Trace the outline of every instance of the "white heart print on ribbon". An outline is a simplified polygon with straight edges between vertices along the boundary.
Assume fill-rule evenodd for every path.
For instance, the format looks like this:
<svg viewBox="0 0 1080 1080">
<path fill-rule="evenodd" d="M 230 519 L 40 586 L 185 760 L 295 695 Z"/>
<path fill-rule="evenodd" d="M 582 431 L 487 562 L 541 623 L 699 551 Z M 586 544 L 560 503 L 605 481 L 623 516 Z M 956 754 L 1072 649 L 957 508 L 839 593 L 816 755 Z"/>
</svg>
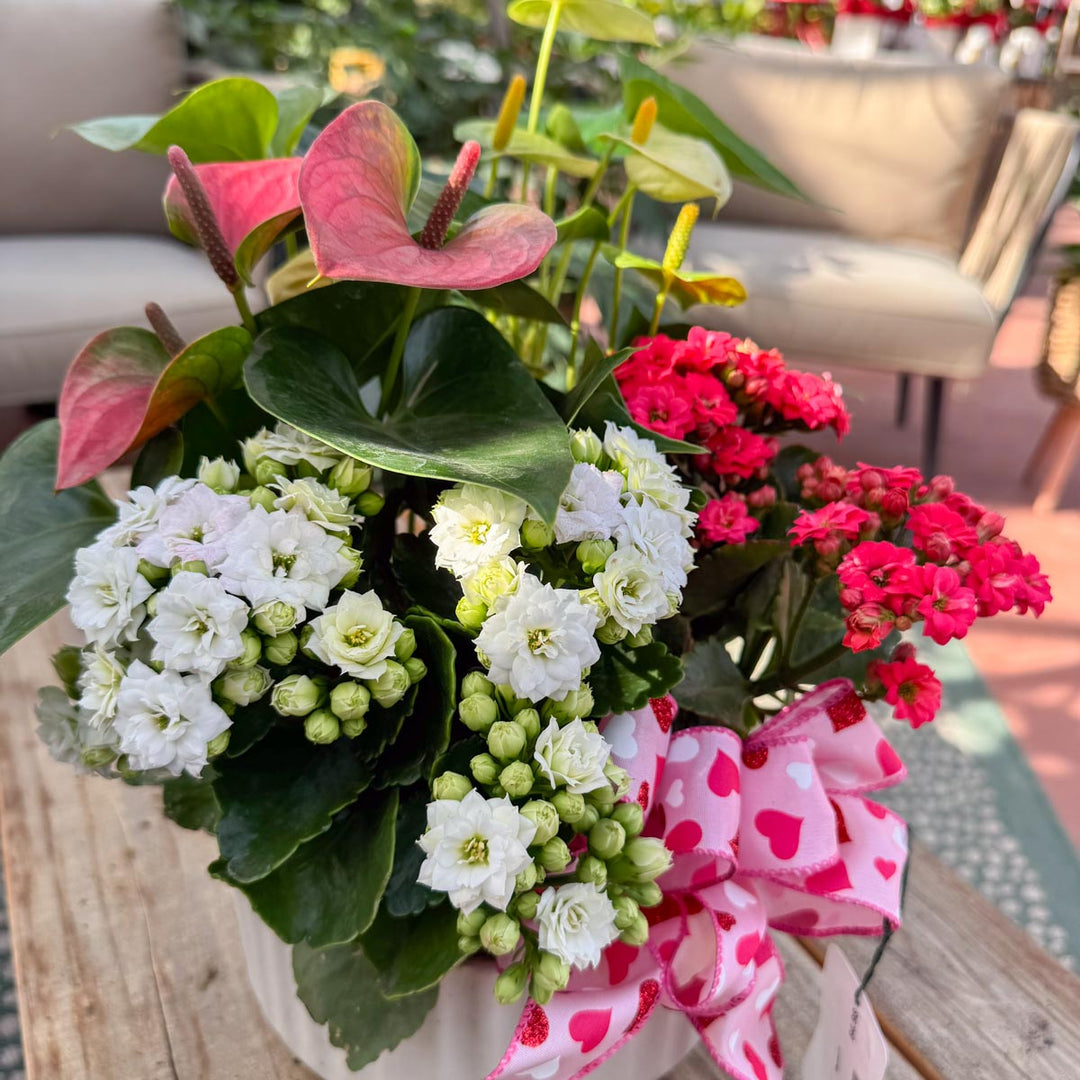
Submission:
<svg viewBox="0 0 1080 1080">
<path fill-rule="evenodd" d="M 669 747 L 667 759 L 669 763 L 678 763 L 692 760 L 698 755 L 700 748 L 699 743 L 690 735 L 680 734 L 678 738 L 673 739 Z"/>
<path fill-rule="evenodd" d="M 792 762 L 787 765 L 786 770 L 787 775 L 792 779 L 801 790 L 806 791 L 811 785 L 813 778 L 813 770 L 811 765 L 806 762 Z"/>
<path fill-rule="evenodd" d="M 637 755 L 638 745 L 634 736 L 637 720 L 631 713 L 622 713 L 612 716 L 605 726 L 603 732 L 603 736 L 611 746 L 613 755 L 618 758 L 625 760 L 631 760 Z"/>
</svg>

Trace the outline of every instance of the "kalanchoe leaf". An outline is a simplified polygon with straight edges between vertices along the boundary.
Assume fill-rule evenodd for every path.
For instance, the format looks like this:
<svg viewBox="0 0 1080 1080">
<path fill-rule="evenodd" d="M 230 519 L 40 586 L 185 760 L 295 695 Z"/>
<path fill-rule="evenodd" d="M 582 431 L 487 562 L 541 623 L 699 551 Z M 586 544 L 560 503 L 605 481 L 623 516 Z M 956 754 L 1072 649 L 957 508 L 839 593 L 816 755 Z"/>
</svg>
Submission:
<svg viewBox="0 0 1080 1080">
<path fill-rule="evenodd" d="M 427 908 L 444 902 L 446 896 L 418 883 L 418 873 L 426 855 L 416 842 L 426 829 L 426 806 L 427 788 L 425 784 L 422 797 L 401 803 L 397 817 L 393 867 L 382 902 L 382 910 L 396 918 L 419 914 Z"/>
<path fill-rule="evenodd" d="M 605 354 L 592 338 L 586 346 L 585 360 L 578 380 L 571 391 L 567 393 L 560 406 L 560 413 L 568 425 L 572 425 L 580 411 L 591 396 L 598 391 L 606 379 L 612 374 L 616 367 L 635 352 L 635 348 L 627 348 L 614 353 Z"/>
<path fill-rule="evenodd" d="M 674 694 L 681 708 L 691 710 L 702 716 L 738 730 L 742 716 L 742 707 L 749 690 L 747 682 L 727 652 L 721 639 L 716 637 L 697 642 L 692 652 L 683 655 L 684 679 L 675 689 Z"/>
<path fill-rule="evenodd" d="M 556 240 L 555 225 L 542 212 L 526 205 L 492 205 L 472 216 L 445 246 L 435 251 L 422 248 L 411 236 L 406 219 L 418 187 L 420 175 L 419 154 L 409 132 L 392 110 L 380 103 L 367 100 L 348 108 L 322 132 L 306 155 L 299 179 L 301 200 L 314 259 L 319 272 L 329 278 L 388 282 L 431 289 L 484 289 L 530 275 Z"/>
<path fill-rule="evenodd" d="M 99 474 L 131 448 L 139 445 L 169 426 L 205 397 L 213 398 L 237 385 L 252 342 L 248 333 L 239 327 L 225 327 L 197 340 L 171 360 L 155 334 L 139 328 L 123 327 L 98 334 L 76 357 L 64 381 L 58 411 L 62 431 L 56 483 L 57 490 L 75 486 Z"/>
<path fill-rule="evenodd" d="M 658 45 L 650 16 L 615 0 L 515 0 L 507 9 L 508 18 L 521 25 L 541 29 L 547 24 L 550 11 L 554 3 L 560 4 L 560 29 L 577 32 L 594 40 L 636 43 L 646 45 Z"/>
<path fill-rule="evenodd" d="M 491 289 L 469 291 L 462 294 L 469 302 L 502 315 L 509 315 L 537 321 L 565 325 L 565 320 L 562 315 L 543 294 L 524 281 L 512 281 Z"/>
<path fill-rule="evenodd" d="M 474 140 L 488 153 L 540 165 L 550 166 L 569 176 L 591 180 L 599 164 L 595 159 L 569 150 L 556 140 L 537 132 L 529 132 L 523 128 L 517 128 L 513 131 L 507 144 L 500 150 L 494 150 L 496 121 L 476 119 L 461 122 L 454 127 L 454 137 L 459 141 Z"/>
<path fill-rule="evenodd" d="M 683 613 L 692 618 L 716 612 L 727 606 L 733 596 L 749 583 L 757 572 L 776 560 L 790 558 L 790 545 L 783 540 L 751 540 L 741 544 L 729 544 L 717 547 L 699 560 L 697 567 L 689 579 L 682 607 Z"/>
<path fill-rule="evenodd" d="M 657 640 L 647 645 L 635 648 L 622 644 L 607 647 L 602 651 L 601 660 L 593 667 L 589 680 L 595 702 L 594 713 L 601 715 L 631 711 L 644 707 L 649 699 L 661 697 L 679 683 L 683 676 L 682 663 Z"/>
<path fill-rule="evenodd" d="M 207 766 L 199 779 L 186 774 L 166 780 L 162 786 L 163 794 L 163 810 L 166 816 L 185 829 L 215 833 L 221 812 L 213 791 L 212 780 L 214 773 L 212 766 Z"/>
<path fill-rule="evenodd" d="M 381 910 L 372 926 L 361 939 L 362 948 L 379 973 L 379 988 L 387 998 L 396 999 L 416 994 L 437 985 L 445 974 L 464 959 L 458 947 L 457 911 L 445 903 L 404 919 L 394 918 Z"/>
<path fill-rule="evenodd" d="M 297 179 L 302 162 L 300 158 L 282 158 L 263 161 L 227 162 L 192 166 L 212 211 L 229 254 L 242 278 L 250 283 L 251 269 L 283 234 L 299 222 L 300 207 Z M 164 205 L 170 229 L 180 240 L 197 245 L 201 244 L 199 228 L 190 203 L 175 174 L 166 187 Z"/>
</svg>

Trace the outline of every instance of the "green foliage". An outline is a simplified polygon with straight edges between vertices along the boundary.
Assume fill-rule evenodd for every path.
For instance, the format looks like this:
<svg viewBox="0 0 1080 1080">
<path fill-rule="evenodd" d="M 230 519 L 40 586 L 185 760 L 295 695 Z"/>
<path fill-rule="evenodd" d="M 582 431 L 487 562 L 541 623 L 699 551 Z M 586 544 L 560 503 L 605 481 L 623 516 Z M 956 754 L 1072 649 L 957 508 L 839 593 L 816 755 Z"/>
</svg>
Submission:
<svg viewBox="0 0 1080 1080">
<path fill-rule="evenodd" d="M 790 556 L 790 546 L 782 540 L 752 540 L 740 545 L 726 545 L 715 548 L 699 560 L 697 567 L 690 576 L 681 610 L 686 616 L 693 618 L 714 613 L 725 607 L 734 595 L 747 586 L 755 574 L 772 562 Z"/>
<path fill-rule="evenodd" d="M 683 656 L 684 677 L 673 693 L 681 708 L 691 710 L 707 721 L 738 729 L 741 721 L 743 706 L 749 691 L 749 684 L 726 650 L 723 641 L 716 637 L 695 643 L 693 651 Z"/>
<path fill-rule="evenodd" d="M 630 711 L 644 707 L 649 699 L 661 697 L 678 684 L 683 677 L 682 664 L 661 642 L 655 641 L 647 645 L 635 648 L 624 644 L 619 644 L 605 648 L 598 663 L 592 669 L 589 680 L 595 702 L 594 713 L 600 715 Z"/>
<path fill-rule="evenodd" d="M 184 774 L 167 780 L 162 784 L 163 800 L 163 810 L 166 816 L 185 829 L 214 833 L 221 816 L 221 810 L 214 793 L 212 780 L 215 773 L 212 765 L 204 767 L 202 776 L 197 778 Z"/>
<path fill-rule="evenodd" d="M 404 918 L 397 918 L 381 911 L 361 941 L 362 948 L 377 971 L 380 990 L 389 999 L 406 998 L 436 986 L 440 979 L 463 958 L 458 946 L 457 911 L 445 902 Z"/>
<path fill-rule="evenodd" d="M 96 482 L 54 493 L 60 425 L 52 419 L 36 425 L 11 444 L 0 459 L 0 517 L 6 523 L 0 541 L 0 559 L 5 570 L 0 577 L 0 653 L 62 607 L 73 570 L 74 551 L 91 543 L 99 532 L 115 520 L 116 509 Z"/>
<path fill-rule="evenodd" d="M 382 902 L 382 911 L 397 918 L 420 914 L 428 907 L 444 902 L 443 894 L 434 892 L 418 882 L 417 877 L 425 856 L 417 841 L 426 828 L 426 803 L 428 792 L 425 786 L 416 798 L 401 801 L 397 818 L 393 865 Z"/>
</svg>

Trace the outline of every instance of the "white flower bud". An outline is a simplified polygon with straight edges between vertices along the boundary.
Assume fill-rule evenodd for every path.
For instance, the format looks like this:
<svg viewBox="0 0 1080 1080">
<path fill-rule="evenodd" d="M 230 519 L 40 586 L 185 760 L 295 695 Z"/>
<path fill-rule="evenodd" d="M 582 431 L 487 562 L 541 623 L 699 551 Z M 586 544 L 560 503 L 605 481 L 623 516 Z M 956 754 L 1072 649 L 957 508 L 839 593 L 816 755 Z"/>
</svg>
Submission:
<svg viewBox="0 0 1080 1080">
<path fill-rule="evenodd" d="M 270 601 L 253 609 L 252 614 L 254 624 L 258 631 L 272 638 L 286 632 L 292 631 L 299 620 L 300 614 L 293 604 L 283 601 Z"/>
<path fill-rule="evenodd" d="M 273 681 L 268 670 L 258 665 L 244 668 L 227 667 L 225 671 L 213 684 L 213 691 L 220 698 L 241 706 L 246 706 L 261 699 L 270 689 Z"/>
<path fill-rule="evenodd" d="M 197 479 L 219 494 L 232 493 L 236 489 L 240 475 L 240 468 L 235 462 L 229 461 L 222 457 L 211 460 L 204 456 L 200 460 L 197 471 Z"/>
</svg>

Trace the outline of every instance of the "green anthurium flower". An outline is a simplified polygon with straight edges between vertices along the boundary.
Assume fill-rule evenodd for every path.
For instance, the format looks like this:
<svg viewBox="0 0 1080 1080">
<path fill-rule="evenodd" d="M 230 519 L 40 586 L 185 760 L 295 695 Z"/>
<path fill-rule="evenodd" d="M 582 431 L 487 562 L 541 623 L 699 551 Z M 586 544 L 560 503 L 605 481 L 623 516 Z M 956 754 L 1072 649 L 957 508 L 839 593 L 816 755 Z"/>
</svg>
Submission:
<svg viewBox="0 0 1080 1080">
<path fill-rule="evenodd" d="M 547 24 L 553 7 L 559 9 L 558 24 L 561 29 L 574 31 L 595 40 L 657 45 L 652 19 L 645 13 L 615 0 L 514 0 L 507 9 L 507 15 L 514 23 L 542 30 Z"/>
<path fill-rule="evenodd" d="M 661 263 L 626 252 L 616 254 L 612 261 L 620 268 L 635 270 L 660 289 L 670 282 L 667 292 L 684 310 L 697 304 L 715 304 L 725 306 L 735 306 L 745 301 L 747 295 L 744 286 L 736 279 L 703 272 L 695 272 L 686 270 L 666 271 Z"/>
<path fill-rule="evenodd" d="M 529 132 L 523 128 L 515 128 L 501 149 L 495 149 L 496 120 L 469 120 L 457 124 L 454 129 L 454 137 L 461 142 L 476 141 L 485 153 L 509 157 L 534 164 L 550 166 L 567 175 L 591 180 L 599 164 L 593 159 L 569 150 L 553 138 L 538 132 Z"/>
</svg>

